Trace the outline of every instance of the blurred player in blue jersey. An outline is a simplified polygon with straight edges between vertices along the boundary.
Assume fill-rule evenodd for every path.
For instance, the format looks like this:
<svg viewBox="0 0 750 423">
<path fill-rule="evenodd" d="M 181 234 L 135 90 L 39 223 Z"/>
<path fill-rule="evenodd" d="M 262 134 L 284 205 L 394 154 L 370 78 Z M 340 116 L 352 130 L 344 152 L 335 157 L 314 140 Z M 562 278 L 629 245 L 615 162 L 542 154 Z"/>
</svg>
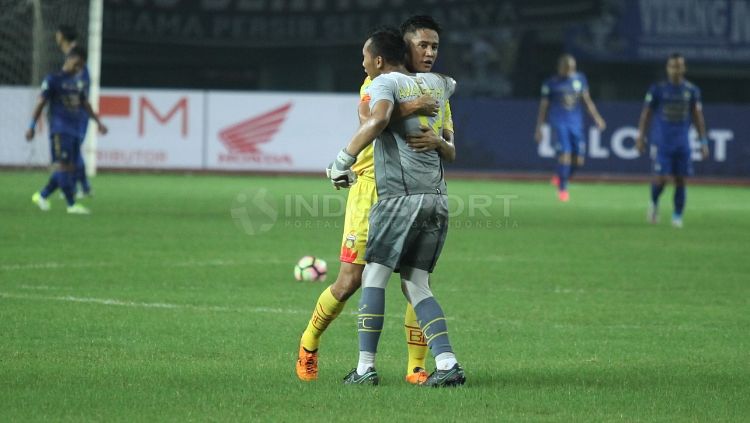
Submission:
<svg viewBox="0 0 750 423">
<path fill-rule="evenodd" d="M 556 175 L 552 182 L 558 186 L 558 196 L 561 201 L 567 202 L 569 198 L 567 187 L 568 182 L 577 168 L 583 166 L 586 146 L 586 141 L 584 135 L 583 116 L 581 101 L 585 104 L 587 110 L 597 126 L 601 130 L 605 129 L 606 125 L 590 96 L 586 76 L 576 70 L 576 62 L 573 56 L 564 53 L 558 60 L 558 74 L 548 79 L 543 83 L 541 91 L 541 99 L 536 126 L 535 139 L 538 144 L 542 141 L 542 126 L 548 119 L 555 142 L 555 146 L 558 156 L 558 166 Z"/>
<path fill-rule="evenodd" d="M 26 138 L 29 142 L 34 137 L 36 124 L 45 106 L 49 103 L 49 124 L 52 158 L 54 169 L 48 183 L 43 189 L 32 196 L 32 201 L 43 211 L 49 210 L 50 205 L 47 199 L 57 188 L 61 188 L 68 204 L 67 212 L 73 214 L 90 214 L 88 209 L 76 203 L 73 184 L 73 176 L 80 149 L 80 140 L 81 113 L 85 110 L 97 122 L 100 133 L 106 134 L 107 129 L 92 110 L 86 95 L 85 84 L 81 79 L 80 74 L 86 60 L 86 50 L 77 45 L 68 54 L 61 70 L 50 74 L 44 80 L 40 97 L 34 109 L 30 126 L 26 133 Z"/>
<path fill-rule="evenodd" d="M 699 135 L 703 159 L 709 156 L 708 144 L 699 88 L 685 79 L 686 67 L 685 58 L 676 52 L 668 58 L 666 66 L 667 80 L 652 85 L 646 95 L 645 104 L 640 117 L 638 135 L 635 143 L 642 154 L 645 150 L 646 134 L 652 119 L 655 115 L 655 126 L 653 134 L 652 144 L 657 150 L 654 164 L 655 178 L 651 186 L 651 200 L 647 219 L 652 223 L 658 223 L 658 201 L 670 174 L 673 178 L 675 186 L 672 225 L 678 228 L 684 226 L 682 217 L 686 200 L 686 177 L 692 174 L 691 149 L 689 138 L 689 129 L 692 121 Z"/>
<path fill-rule="evenodd" d="M 83 110 L 80 117 L 80 122 L 79 139 L 81 144 L 74 177 L 74 190 L 78 196 L 87 196 L 91 194 L 91 188 L 86 174 L 85 167 L 83 149 L 83 144 L 85 140 L 88 125 L 89 117 L 87 112 Z M 78 33 L 72 26 L 66 25 L 60 25 L 55 35 L 56 42 L 62 52 L 67 55 L 77 44 Z M 87 95 L 90 87 L 90 79 L 88 67 L 85 64 L 80 74 L 80 79 L 84 82 Z M 82 191 L 76 190 L 79 183 Z"/>
</svg>

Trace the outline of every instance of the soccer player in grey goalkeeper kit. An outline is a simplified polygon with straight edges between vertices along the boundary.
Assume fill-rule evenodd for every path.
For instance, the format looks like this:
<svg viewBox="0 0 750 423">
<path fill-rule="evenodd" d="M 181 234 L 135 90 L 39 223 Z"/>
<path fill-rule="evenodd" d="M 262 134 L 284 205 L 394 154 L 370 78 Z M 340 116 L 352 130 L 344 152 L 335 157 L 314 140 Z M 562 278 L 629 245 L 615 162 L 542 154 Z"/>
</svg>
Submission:
<svg viewBox="0 0 750 423">
<path fill-rule="evenodd" d="M 369 88 L 371 115 L 359 128 L 347 147 L 340 152 L 328 172 L 335 187 L 348 187 L 357 181 L 351 169 L 359 152 L 377 138 L 374 151 L 375 171 L 378 201 L 371 210 L 369 221 L 370 228 L 365 258 L 367 262 L 363 275 L 362 292 L 359 304 L 358 327 L 360 355 L 358 365 L 344 379 L 345 384 L 379 384 L 379 379 L 375 367 L 375 356 L 384 318 L 385 287 L 392 272 L 398 268 L 405 286 L 407 298 L 414 307 L 421 328 L 436 362 L 436 369 L 422 385 L 429 386 L 455 386 L 465 383 L 464 372 L 456 359 L 449 341 L 445 317 L 428 284 L 428 275 L 433 271 L 446 237 L 448 226 L 448 212 L 442 159 L 437 151 L 415 152 L 406 143 L 408 134 L 420 132 L 420 125 L 425 124 L 441 134 L 446 101 L 456 88 L 453 78 L 431 73 L 409 74 L 404 65 L 406 46 L 397 29 L 383 28 L 372 33 L 363 46 L 363 68 L 373 80 Z M 431 94 L 440 104 L 440 112 L 434 117 L 414 116 L 399 120 L 391 120 L 392 111 L 399 103 L 413 100 L 425 93 Z"/>
</svg>

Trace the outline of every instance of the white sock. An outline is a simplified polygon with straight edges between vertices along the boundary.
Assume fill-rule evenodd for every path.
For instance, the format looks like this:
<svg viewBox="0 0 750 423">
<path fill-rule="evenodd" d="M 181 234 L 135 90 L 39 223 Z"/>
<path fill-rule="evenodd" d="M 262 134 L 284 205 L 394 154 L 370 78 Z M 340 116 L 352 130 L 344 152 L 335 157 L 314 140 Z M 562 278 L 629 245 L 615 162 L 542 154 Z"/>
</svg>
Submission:
<svg viewBox="0 0 750 423">
<path fill-rule="evenodd" d="M 451 352 L 445 352 L 440 354 L 435 357 L 436 363 L 436 368 L 439 370 L 450 370 L 457 362 L 455 355 Z"/>
<path fill-rule="evenodd" d="M 357 367 L 357 374 L 361 375 L 365 374 L 368 369 L 375 366 L 375 357 L 376 353 L 364 351 L 360 351 L 359 355 L 359 359 Z"/>
</svg>

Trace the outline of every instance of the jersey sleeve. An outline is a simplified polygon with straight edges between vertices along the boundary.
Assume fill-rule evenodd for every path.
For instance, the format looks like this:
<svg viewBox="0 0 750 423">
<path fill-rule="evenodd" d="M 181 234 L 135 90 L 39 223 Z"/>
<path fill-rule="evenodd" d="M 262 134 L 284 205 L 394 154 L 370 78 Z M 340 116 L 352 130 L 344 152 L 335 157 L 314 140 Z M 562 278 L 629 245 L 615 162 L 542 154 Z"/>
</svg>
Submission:
<svg viewBox="0 0 750 423">
<path fill-rule="evenodd" d="M 79 97 L 82 102 L 88 100 L 89 90 L 89 82 L 82 78 L 79 78 L 77 82 L 78 85 Z"/>
<path fill-rule="evenodd" d="M 368 89 L 370 97 L 370 108 L 371 110 L 378 101 L 385 100 L 397 105 L 396 94 L 396 82 L 393 80 L 382 76 L 374 79 Z"/>
<path fill-rule="evenodd" d="M 360 102 L 369 102 L 370 98 L 370 96 L 368 90 L 369 86 L 371 85 L 372 81 L 369 76 L 367 76 L 361 85 L 359 95 L 360 93 Z"/>
<path fill-rule="evenodd" d="M 547 99 L 549 99 L 551 90 L 550 86 L 550 82 L 548 79 L 546 82 L 545 80 L 541 87 L 541 97 Z"/>
<path fill-rule="evenodd" d="M 690 105 L 692 106 L 690 107 L 696 106 L 701 109 L 702 98 L 701 97 L 701 93 L 700 89 L 696 86 L 693 86 Z"/>
<path fill-rule="evenodd" d="M 43 81 L 41 87 L 41 96 L 47 100 L 51 99 L 54 89 L 55 81 L 52 75 L 47 75 Z"/>
<path fill-rule="evenodd" d="M 452 78 L 448 76 L 443 76 L 444 81 L 446 90 L 445 93 L 446 100 L 455 93 L 457 82 Z"/>
<path fill-rule="evenodd" d="M 443 129 L 448 130 L 452 132 L 455 132 L 453 123 L 451 110 L 449 101 L 447 100 L 446 99 L 445 108 L 444 121 L 443 125 Z"/>
<path fill-rule="evenodd" d="M 589 89 L 589 87 L 587 79 L 584 73 L 579 73 L 579 78 L 581 82 L 582 86 L 582 91 L 588 91 Z"/>
<path fill-rule="evenodd" d="M 90 75 L 89 71 L 88 66 L 84 66 L 81 72 L 81 79 L 85 81 L 87 85 L 90 85 Z"/>
<path fill-rule="evenodd" d="M 644 102 L 646 106 L 654 110 L 658 107 L 659 101 L 659 91 L 657 85 L 653 84 L 649 89 L 646 94 Z"/>
</svg>

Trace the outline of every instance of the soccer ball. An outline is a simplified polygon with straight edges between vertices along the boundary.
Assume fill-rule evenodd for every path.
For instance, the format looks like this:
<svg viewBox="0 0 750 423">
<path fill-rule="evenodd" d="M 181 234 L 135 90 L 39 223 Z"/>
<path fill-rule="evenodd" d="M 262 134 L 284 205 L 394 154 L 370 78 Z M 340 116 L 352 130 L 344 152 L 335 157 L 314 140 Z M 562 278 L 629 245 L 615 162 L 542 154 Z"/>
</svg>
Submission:
<svg viewBox="0 0 750 423">
<path fill-rule="evenodd" d="M 327 265 L 325 261 L 319 258 L 312 256 L 303 256 L 297 263 L 294 268 L 294 276 L 297 281 L 323 281 L 326 279 L 327 269 Z"/>
</svg>

